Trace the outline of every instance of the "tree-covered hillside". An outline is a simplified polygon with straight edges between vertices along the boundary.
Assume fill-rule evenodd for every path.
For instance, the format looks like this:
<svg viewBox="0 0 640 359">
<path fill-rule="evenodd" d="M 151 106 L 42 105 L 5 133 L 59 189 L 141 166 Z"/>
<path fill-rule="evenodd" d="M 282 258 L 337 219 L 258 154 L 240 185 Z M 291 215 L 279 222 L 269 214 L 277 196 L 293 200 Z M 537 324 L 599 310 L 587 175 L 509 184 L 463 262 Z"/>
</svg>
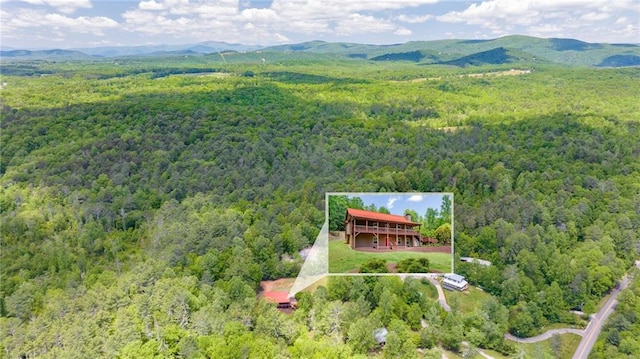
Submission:
<svg viewBox="0 0 640 359">
<path fill-rule="evenodd" d="M 384 325 L 390 332 L 386 347 L 375 355 L 416 357 L 416 347 L 462 350 L 461 341 L 511 354 L 514 348 L 501 337 L 506 330 L 521 336 L 533 335 L 550 323 L 577 321 L 568 309 L 581 309 L 589 314 L 638 256 L 640 221 L 640 73 L 638 69 L 570 69 L 545 66 L 517 76 L 469 76 L 470 71 L 401 63 L 304 60 L 224 63 L 218 57 L 125 59 L 115 65 L 109 62 L 4 64 L 47 76 L 2 75 L 0 225 L 0 347 L 6 357 L 246 357 L 343 358 L 373 353 L 372 331 Z M 495 264 L 488 268 L 461 265 L 456 269 L 494 296 L 477 313 L 445 312 L 428 295 L 429 285 L 415 281 L 339 279 L 300 299 L 300 309 L 287 316 L 255 297 L 261 280 L 296 275 L 302 262 L 297 252 L 314 241 L 324 220 L 325 192 L 374 192 L 378 191 L 454 192 L 456 256 L 485 258 Z M 153 75 L 163 68 L 182 69 L 161 77 Z M 505 68 L 481 67 L 474 72 L 491 73 Z M 433 350 L 419 355 L 441 357 Z"/>
<path fill-rule="evenodd" d="M 375 45 L 351 43 L 334 43 L 315 41 L 297 44 L 268 47 L 263 51 L 327 54 L 338 54 L 375 60 L 412 61 L 421 61 L 425 63 L 451 63 L 459 66 L 459 63 L 469 64 L 467 58 L 474 59 L 479 58 L 490 59 L 492 63 L 507 63 L 521 61 L 540 63 L 540 60 L 571 66 L 609 66 L 614 67 L 637 66 L 637 58 L 640 54 L 640 46 L 636 44 L 621 44 L 589 43 L 573 39 L 561 38 L 542 38 L 518 35 L 511 35 L 493 39 L 471 40 L 456 39 L 427 41 L 412 41 L 405 43 L 389 45 Z M 506 56 L 502 53 L 506 47 L 514 56 Z"/>
</svg>

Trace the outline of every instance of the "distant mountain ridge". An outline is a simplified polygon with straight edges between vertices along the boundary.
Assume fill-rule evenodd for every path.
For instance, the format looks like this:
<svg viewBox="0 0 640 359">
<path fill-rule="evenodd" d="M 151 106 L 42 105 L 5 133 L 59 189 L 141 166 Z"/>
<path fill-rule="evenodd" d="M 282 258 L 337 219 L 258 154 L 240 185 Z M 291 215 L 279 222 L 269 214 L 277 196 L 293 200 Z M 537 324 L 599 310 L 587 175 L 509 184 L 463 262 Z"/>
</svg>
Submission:
<svg viewBox="0 0 640 359">
<path fill-rule="evenodd" d="M 504 58 L 506 64 L 521 61 L 546 61 L 565 65 L 578 66 L 636 66 L 640 59 L 640 44 L 619 44 L 589 43 L 573 39 L 551 38 L 547 39 L 520 35 L 512 35 L 494 39 L 482 40 L 452 40 L 414 41 L 401 44 L 385 45 L 373 45 L 350 43 L 332 43 L 317 41 L 291 45 L 280 45 L 266 48 L 262 51 L 333 53 L 343 54 L 352 57 L 366 58 L 372 60 L 401 58 L 401 54 L 407 54 L 419 51 L 424 54 L 428 53 L 438 55 L 436 60 L 432 56 L 422 60 L 431 63 L 439 63 L 460 66 L 470 65 L 467 61 L 479 63 L 504 63 L 492 61 L 482 61 L 480 57 L 485 56 L 497 55 L 501 48 L 513 55 Z"/>
<path fill-rule="evenodd" d="M 510 64 L 552 63 L 571 66 L 608 67 L 640 66 L 640 44 L 623 44 L 589 43 L 574 39 L 552 38 L 547 39 L 520 35 L 512 35 L 499 38 L 484 40 L 452 40 L 414 41 L 398 44 L 385 45 L 316 41 L 265 47 L 209 41 L 195 44 L 118 47 L 81 48 L 66 50 L 18 50 L 0 51 L 0 57 L 17 59 L 61 57 L 79 59 L 89 58 L 131 56 L 196 55 L 230 51 L 242 53 L 264 52 L 298 54 L 318 54 L 342 56 L 355 60 L 384 61 L 408 61 L 423 64 L 439 64 L 464 67 L 466 66 Z"/>
<path fill-rule="evenodd" d="M 133 46 L 129 47 L 125 46 L 99 47 L 95 48 L 82 48 L 74 49 L 91 55 L 107 57 L 142 55 L 147 55 L 155 53 L 160 53 L 183 52 L 190 51 L 197 54 L 204 54 L 228 51 L 236 51 L 241 52 L 259 50 L 260 46 L 237 44 L 232 44 L 224 42 L 207 41 L 194 44 L 176 45 Z"/>
<path fill-rule="evenodd" d="M 86 58 L 95 57 L 109 57 L 132 56 L 144 55 L 180 53 L 189 54 L 205 54 L 229 51 L 233 51 L 244 52 L 257 50 L 262 48 L 258 46 L 238 44 L 232 44 L 221 42 L 208 41 L 195 44 L 173 45 L 133 46 L 113 46 L 89 48 L 56 49 L 38 50 L 25 50 L 5 47 L 0 53 L 0 57 L 10 57 L 12 58 L 21 57 L 44 58 L 53 56 L 70 57 L 82 57 Z"/>
<path fill-rule="evenodd" d="M 79 51 L 69 50 L 56 49 L 46 50 L 23 50 L 15 49 L 13 50 L 6 50 L 0 51 L 0 57 L 17 58 L 23 57 L 36 58 L 55 58 L 78 59 L 87 59 L 93 57 L 85 53 Z"/>
</svg>

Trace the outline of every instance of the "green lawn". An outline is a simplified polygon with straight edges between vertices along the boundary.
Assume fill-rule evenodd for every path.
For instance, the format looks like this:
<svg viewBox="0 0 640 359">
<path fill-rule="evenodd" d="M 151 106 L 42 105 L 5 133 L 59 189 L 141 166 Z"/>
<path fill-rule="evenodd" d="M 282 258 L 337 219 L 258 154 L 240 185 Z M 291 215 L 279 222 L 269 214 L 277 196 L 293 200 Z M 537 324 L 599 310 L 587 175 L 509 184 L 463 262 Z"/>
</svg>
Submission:
<svg viewBox="0 0 640 359">
<path fill-rule="evenodd" d="M 464 313 L 470 313 L 479 310 L 483 300 L 491 296 L 491 295 L 473 286 L 469 286 L 469 289 L 463 292 L 444 290 L 445 295 L 447 302 L 452 308 L 456 308 L 460 311 Z"/>
<path fill-rule="evenodd" d="M 581 320 L 579 324 L 561 323 L 555 323 L 539 328 L 539 333 L 543 333 L 549 330 L 565 328 L 567 328 L 584 329 L 588 323 L 587 321 Z"/>
<path fill-rule="evenodd" d="M 431 269 L 443 272 L 450 272 L 451 268 L 451 254 L 443 253 L 429 253 L 419 252 L 399 251 L 375 253 L 355 251 L 346 244 L 340 240 L 329 240 L 329 273 L 351 273 L 358 269 L 362 263 L 374 258 L 381 258 L 391 263 L 395 263 L 401 260 L 409 258 L 424 257 L 429 259 Z"/>
<path fill-rule="evenodd" d="M 556 340 L 552 338 L 541 342 L 530 344 L 520 344 L 522 343 L 515 344 L 519 351 L 524 352 L 526 358 L 553 357 L 561 359 L 568 359 L 572 358 L 582 338 L 581 336 L 574 334 L 561 334 Z M 557 356 L 554 352 L 552 343 L 555 340 L 559 341 L 558 342 Z"/>
<path fill-rule="evenodd" d="M 322 286 L 327 287 L 328 279 L 326 276 L 321 278 L 320 279 L 309 286 L 303 290 L 311 293 L 314 293 L 318 287 Z"/>
<path fill-rule="evenodd" d="M 428 298 L 436 300 L 438 299 L 438 293 L 437 289 L 433 284 L 429 283 L 421 283 L 420 286 L 421 290 Z"/>
<path fill-rule="evenodd" d="M 571 359 L 581 339 L 580 336 L 573 334 L 563 334 L 558 337 L 556 344 L 557 351 L 555 353 L 554 351 L 551 339 L 531 344 L 516 344 L 516 354 L 510 357 L 525 358 L 525 359 L 546 358 Z M 495 351 L 486 349 L 481 349 L 482 351 L 496 359 L 503 359 L 510 358 Z M 439 348 L 443 352 L 444 352 L 449 359 L 462 358 L 461 353 L 456 353 Z M 472 358 L 482 359 L 483 357 L 479 354 L 478 354 Z"/>
<path fill-rule="evenodd" d="M 496 359 L 507 359 L 508 357 L 496 351 L 487 349 L 482 349 L 482 351 Z"/>
</svg>

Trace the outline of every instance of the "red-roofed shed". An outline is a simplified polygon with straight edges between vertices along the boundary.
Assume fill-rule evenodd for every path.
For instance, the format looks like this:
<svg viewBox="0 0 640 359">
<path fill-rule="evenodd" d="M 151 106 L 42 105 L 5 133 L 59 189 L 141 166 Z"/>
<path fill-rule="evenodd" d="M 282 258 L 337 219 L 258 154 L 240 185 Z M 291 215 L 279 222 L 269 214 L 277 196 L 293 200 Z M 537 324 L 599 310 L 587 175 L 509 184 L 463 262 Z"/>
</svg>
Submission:
<svg viewBox="0 0 640 359">
<path fill-rule="evenodd" d="M 345 221 L 345 243 L 348 243 L 353 249 L 362 248 L 390 249 L 414 247 L 421 245 L 420 223 L 411 221 L 410 215 L 395 215 L 357 209 L 348 208 L 346 212 Z"/>
<path fill-rule="evenodd" d="M 264 297 L 266 301 L 276 304 L 278 308 L 282 309 L 293 308 L 295 303 L 289 298 L 289 292 L 264 292 Z"/>
</svg>

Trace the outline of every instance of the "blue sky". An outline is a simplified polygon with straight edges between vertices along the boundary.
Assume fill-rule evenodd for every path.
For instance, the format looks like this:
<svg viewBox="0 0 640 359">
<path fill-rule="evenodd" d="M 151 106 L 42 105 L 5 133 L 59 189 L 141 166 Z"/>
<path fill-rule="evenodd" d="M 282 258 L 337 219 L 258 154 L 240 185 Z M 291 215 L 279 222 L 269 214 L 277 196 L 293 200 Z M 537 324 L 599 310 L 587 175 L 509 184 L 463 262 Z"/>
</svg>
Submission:
<svg viewBox="0 0 640 359">
<path fill-rule="evenodd" d="M 183 44 L 207 41 L 218 41 L 256 45 L 272 45 L 317 40 L 379 44 L 398 43 L 417 40 L 456 39 L 489 39 L 514 34 L 548 37 L 573 38 L 589 42 L 640 43 L 640 0 L 489 0 L 471 1 L 411 0 L 145 0 L 141 1 L 77 0 L 0 0 L 1 46 L 16 48 L 74 48 L 81 47 Z"/>
<path fill-rule="evenodd" d="M 356 197 L 361 198 L 365 205 L 375 204 L 378 209 L 382 206 L 388 208 L 391 214 L 403 215 L 405 209 L 411 209 L 415 211 L 421 216 L 425 215 L 427 208 L 431 208 L 440 210 L 442 202 L 442 197 L 446 195 L 451 197 L 453 203 L 452 193 L 350 193 L 346 195 L 351 198 Z"/>
</svg>

